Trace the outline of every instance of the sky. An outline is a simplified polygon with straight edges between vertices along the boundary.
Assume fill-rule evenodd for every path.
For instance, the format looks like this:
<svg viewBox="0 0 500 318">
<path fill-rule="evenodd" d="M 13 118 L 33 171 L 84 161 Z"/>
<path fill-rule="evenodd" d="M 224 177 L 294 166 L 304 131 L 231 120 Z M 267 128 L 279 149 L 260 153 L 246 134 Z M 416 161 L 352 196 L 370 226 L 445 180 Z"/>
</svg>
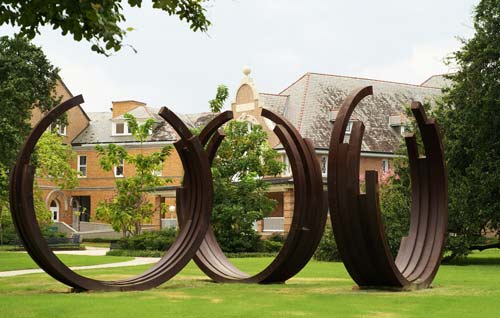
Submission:
<svg viewBox="0 0 500 318">
<path fill-rule="evenodd" d="M 228 85 L 231 95 L 226 103 L 228 107 L 243 76 L 241 71 L 244 66 L 250 66 L 255 84 L 260 92 L 278 93 L 307 72 L 316 72 L 419 84 L 432 75 L 452 72 L 455 67 L 444 64 L 444 59 L 462 46 L 459 38 L 469 38 L 474 34 L 472 16 L 477 0 L 421 0 L 417 1 L 399 0 L 364 0 L 336 1 L 314 0 L 211 0 L 207 6 L 207 14 L 212 24 L 207 33 L 192 32 L 186 23 L 155 9 L 146 1 L 141 8 L 125 8 L 126 21 L 123 26 L 135 28 L 123 42 L 133 46 L 138 52 L 126 47 L 109 58 L 90 51 L 90 44 L 84 41 L 78 42 L 47 27 L 34 39 L 34 43 L 41 46 L 52 63 L 60 68 L 63 80 L 74 95 L 83 94 L 86 101 L 82 106 L 87 112 L 109 111 L 112 101 L 134 99 L 154 107 L 166 106 L 181 114 L 208 111 L 208 100 L 214 98 L 218 84 Z M 2 25 L 0 35 L 12 34 L 14 29 Z"/>
</svg>

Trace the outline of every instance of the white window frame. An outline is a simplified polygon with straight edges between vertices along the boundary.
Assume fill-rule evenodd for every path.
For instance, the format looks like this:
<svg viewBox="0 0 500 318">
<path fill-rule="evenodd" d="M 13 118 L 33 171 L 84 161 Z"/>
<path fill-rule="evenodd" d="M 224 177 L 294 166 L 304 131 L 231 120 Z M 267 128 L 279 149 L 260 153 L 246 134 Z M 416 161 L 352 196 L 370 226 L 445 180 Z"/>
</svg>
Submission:
<svg viewBox="0 0 500 318">
<path fill-rule="evenodd" d="M 58 133 L 62 136 L 67 136 L 67 125 L 65 124 L 60 124 L 62 125 L 58 125 Z"/>
<path fill-rule="evenodd" d="M 353 121 L 349 121 L 346 127 L 345 133 L 347 134 L 351 134 L 353 125 Z"/>
<path fill-rule="evenodd" d="M 67 125 L 65 124 L 55 124 L 51 126 L 51 131 L 56 133 L 61 136 L 67 136 Z"/>
<path fill-rule="evenodd" d="M 59 202 L 56 200 L 52 200 L 50 203 L 49 208 L 51 215 L 51 220 L 55 222 L 58 222 L 60 218 L 60 209 Z M 54 202 L 55 203 L 55 207 L 52 206 L 52 202 Z M 54 212 L 56 216 L 55 218 L 54 216 Z"/>
<path fill-rule="evenodd" d="M 285 154 L 283 154 L 283 160 L 284 166 L 285 166 L 283 170 L 282 175 L 286 177 L 289 176 L 293 175 L 292 174 L 290 162 L 288 156 Z"/>
<path fill-rule="evenodd" d="M 120 178 L 124 177 L 124 159 L 121 159 L 121 164 L 117 166 L 115 164 L 113 171 L 114 169 L 114 175 L 116 178 Z M 118 167 L 122 167 L 122 173 L 120 174 L 117 173 L 117 168 L 120 168 Z"/>
<path fill-rule="evenodd" d="M 162 168 L 164 167 L 161 167 L 157 170 L 153 170 L 152 173 L 154 175 L 160 177 L 162 176 Z"/>
<path fill-rule="evenodd" d="M 87 176 L 88 171 L 87 168 L 88 167 L 87 162 L 87 156 L 85 155 L 78 155 L 77 158 L 77 171 L 79 172 L 78 177 L 81 178 L 86 178 Z M 81 157 L 85 157 L 85 165 L 82 165 L 80 159 Z M 85 174 L 82 174 L 81 168 L 85 168 Z"/>
<path fill-rule="evenodd" d="M 263 218 L 262 231 L 263 232 L 284 232 L 284 222 L 285 218 L 283 216 L 281 217 L 269 217 Z M 272 228 L 266 227 L 267 221 L 272 221 L 275 220 L 282 221 L 279 223 L 281 223 L 279 228 Z"/>
<path fill-rule="evenodd" d="M 112 126 L 112 135 L 115 136 L 127 136 L 132 135 L 131 131 L 127 123 L 128 122 L 114 122 Z M 117 125 L 121 125 L 122 123 L 124 128 L 123 131 L 123 133 L 118 133 L 116 127 L 117 129 Z"/>
<path fill-rule="evenodd" d="M 382 172 L 384 172 L 385 173 L 390 171 L 390 164 L 389 159 L 382 159 Z"/>
</svg>

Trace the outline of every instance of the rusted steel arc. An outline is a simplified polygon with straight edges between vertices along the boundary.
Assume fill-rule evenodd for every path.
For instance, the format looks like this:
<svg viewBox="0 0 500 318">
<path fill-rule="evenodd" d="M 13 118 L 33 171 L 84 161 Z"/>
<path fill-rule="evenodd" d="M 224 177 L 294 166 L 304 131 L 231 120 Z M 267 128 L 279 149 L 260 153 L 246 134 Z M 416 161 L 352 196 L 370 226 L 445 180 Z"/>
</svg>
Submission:
<svg viewBox="0 0 500 318">
<path fill-rule="evenodd" d="M 71 108 L 83 103 L 83 97 L 79 95 L 57 106 L 41 119 L 31 132 L 23 146 L 11 174 L 10 191 L 10 204 L 14 223 L 27 251 L 37 264 L 50 275 L 61 282 L 79 291 L 86 290 L 99 290 L 103 291 L 118 290 L 144 290 L 160 285 L 180 271 L 190 260 L 200 245 L 208 227 L 212 204 L 212 196 L 213 192 L 211 174 L 207 156 L 198 139 L 192 136 L 188 129 L 176 115 L 162 108 L 162 115 L 176 130 L 182 138 L 183 150 L 179 152 L 186 169 L 192 170 L 190 183 L 192 187 L 188 189 L 183 189 L 189 199 L 194 203 L 191 211 L 186 210 L 186 224 L 173 245 L 159 263 L 150 270 L 136 277 L 127 280 L 115 281 L 103 281 L 86 278 L 72 271 L 53 254 L 42 235 L 36 219 L 33 202 L 33 191 L 34 169 L 30 164 L 31 155 L 38 140 L 46 129 L 53 123 L 55 119 Z"/>
<path fill-rule="evenodd" d="M 416 102 L 412 103 L 412 111 L 418 123 L 425 149 L 425 157 L 420 158 L 414 135 L 405 137 L 411 173 L 412 193 L 412 203 L 409 236 L 403 238 L 395 262 L 390 252 L 384 232 L 378 197 L 378 175 L 376 171 L 366 171 L 366 195 L 359 192 L 359 160 L 364 127 L 361 122 L 354 122 L 349 143 L 344 143 L 345 130 L 355 106 L 365 97 L 372 94 L 372 88 L 368 86 L 355 91 L 348 96 L 342 105 L 337 117 L 331 137 L 328 167 L 328 180 L 330 211 L 335 237 L 343 262 L 351 276 L 360 287 L 426 288 L 430 285 L 440 265 L 447 227 L 447 185 L 442 143 L 437 126 L 433 119 L 428 119 L 421 104 Z"/>
<path fill-rule="evenodd" d="M 218 282 L 273 283 L 286 281 L 302 269 L 313 254 L 321 238 L 326 220 L 327 206 L 323 197 L 321 173 L 318 160 L 315 156 L 314 147 L 310 141 L 302 139 L 297 130 L 282 117 L 264 109 L 262 115 L 276 123 L 275 131 L 283 145 L 289 157 L 294 177 L 295 204 L 291 230 L 283 247 L 278 255 L 272 263 L 258 274 L 251 276 L 239 270 L 226 257 L 217 242 L 212 229 L 208 230 L 204 240 L 194 258 L 195 262 L 209 277 Z M 200 134 L 200 139 L 204 145 L 210 140 L 206 150 L 211 161 L 214 157 L 223 137 L 218 131 L 221 126 L 232 118 L 232 112 L 225 112 L 214 119 Z M 181 199 L 181 205 L 189 204 L 186 199 Z M 180 210 L 180 215 L 184 214 Z"/>
</svg>

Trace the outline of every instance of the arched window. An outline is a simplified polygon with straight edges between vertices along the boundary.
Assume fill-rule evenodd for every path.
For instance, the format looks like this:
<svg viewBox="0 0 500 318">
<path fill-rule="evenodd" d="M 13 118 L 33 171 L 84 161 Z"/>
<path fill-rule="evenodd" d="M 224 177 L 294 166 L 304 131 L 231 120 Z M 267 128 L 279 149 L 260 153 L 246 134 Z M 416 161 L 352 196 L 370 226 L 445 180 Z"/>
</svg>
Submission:
<svg viewBox="0 0 500 318">
<path fill-rule="evenodd" d="M 59 202 L 58 204 L 57 200 L 52 200 L 50 204 L 50 209 L 49 209 L 51 213 L 51 219 L 54 221 L 58 221 L 59 219 Z"/>
</svg>

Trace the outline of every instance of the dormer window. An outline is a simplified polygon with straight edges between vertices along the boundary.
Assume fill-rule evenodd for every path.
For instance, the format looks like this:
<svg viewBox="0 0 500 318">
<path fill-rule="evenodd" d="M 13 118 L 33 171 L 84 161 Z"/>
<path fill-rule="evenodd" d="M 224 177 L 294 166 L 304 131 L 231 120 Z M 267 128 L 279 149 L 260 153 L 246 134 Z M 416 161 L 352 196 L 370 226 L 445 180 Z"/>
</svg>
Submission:
<svg viewBox="0 0 500 318">
<path fill-rule="evenodd" d="M 130 128 L 126 122 L 123 122 L 119 123 L 114 123 L 113 126 L 113 135 L 131 135 L 131 131 Z"/>
<path fill-rule="evenodd" d="M 389 126 L 397 133 L 403 136 L 404 136 L 405 132 L 405 125 L 406 121 L 404 117 L 401 115 L 393 115 L 389 117 Z"/>
</svg>

